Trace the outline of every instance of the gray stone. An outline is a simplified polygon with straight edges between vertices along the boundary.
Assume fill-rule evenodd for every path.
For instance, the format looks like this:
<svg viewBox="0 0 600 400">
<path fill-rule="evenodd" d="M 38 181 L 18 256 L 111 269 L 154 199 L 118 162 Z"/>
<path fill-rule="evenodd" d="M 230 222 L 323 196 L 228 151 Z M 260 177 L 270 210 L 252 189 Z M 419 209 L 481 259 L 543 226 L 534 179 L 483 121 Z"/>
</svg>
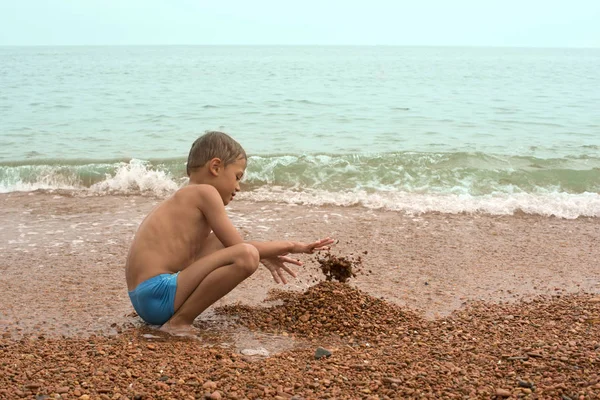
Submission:
<svg viewBox="0 0 600 400">
<path fill-rule="evenodd" d="M 315 356 L 314 354 L 315 359 L 320 359 L 324 357 L 329 357 L 332 355 L 331 351 L 328 350 L 321 347 L 319 347 L 316 349 Z"/>
</svg>

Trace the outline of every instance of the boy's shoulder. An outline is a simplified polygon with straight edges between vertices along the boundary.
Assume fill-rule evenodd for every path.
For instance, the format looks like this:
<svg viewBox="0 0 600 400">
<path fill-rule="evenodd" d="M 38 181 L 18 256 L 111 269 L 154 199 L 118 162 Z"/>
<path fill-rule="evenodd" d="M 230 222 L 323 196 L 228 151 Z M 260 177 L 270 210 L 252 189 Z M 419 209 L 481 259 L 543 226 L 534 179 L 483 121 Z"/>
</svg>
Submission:
<svg viewBox="0 0 600 400">
<path fill-rule="evenodd" d="M 191 194 L 199 194 L 216 193 L 217 189 L 213 186 L 208 184 L 188 184 L 184 186 L 177 190 L 176 194 L 190 195 Z"/>
<path fill-rule="evenodd" d="M 206 199 L 221 198 L 217 190 L 214 186 L 207 184 L 189 184 L 177 190 L 174 195 L 175 198 L 181 201 L 191 202 L 196 203 L 201 202 Z"/>
</svg>

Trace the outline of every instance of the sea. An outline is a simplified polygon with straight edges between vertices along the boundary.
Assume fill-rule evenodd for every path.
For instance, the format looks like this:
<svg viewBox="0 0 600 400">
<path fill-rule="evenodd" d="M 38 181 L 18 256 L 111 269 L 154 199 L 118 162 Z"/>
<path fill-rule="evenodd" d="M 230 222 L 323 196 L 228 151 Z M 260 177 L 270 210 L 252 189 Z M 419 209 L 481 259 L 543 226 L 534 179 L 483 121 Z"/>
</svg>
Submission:
<svg viewBox="0 0 600 400">
<path fill-rule="evenodd" d="M 432 212 L 507 215 L 522 213 L 565 218 L 600 217 L 600 49 L 435 47 L 269 46 L 69 46 L 61 47 L 0 47 L 0 194 L 21 191 L 57 191 L 86 196 L 166 196 L 187 183 L 184 165 L 192 142 L 208 130 L 224 131 L 240 142 L 250 156 L 242 188 L 241 199 L 316 206 L 327 205 L 384 209 L 413 214 Z"/>
</svg>

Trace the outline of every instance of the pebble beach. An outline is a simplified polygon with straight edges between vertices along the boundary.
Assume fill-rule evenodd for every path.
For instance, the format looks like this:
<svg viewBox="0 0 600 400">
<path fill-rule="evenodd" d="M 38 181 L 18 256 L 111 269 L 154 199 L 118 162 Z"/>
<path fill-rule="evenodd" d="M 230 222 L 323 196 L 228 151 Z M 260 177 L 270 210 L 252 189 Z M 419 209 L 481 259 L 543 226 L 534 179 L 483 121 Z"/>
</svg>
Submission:
<svg viewBox="0 0 600 400">
<path fill-rule="evenodd" d="M 142 219 L 161 199 L 149 196 L 95 196 L 49 191 L 2 193 L 0 213 L 0 398 L 71 399 L 269 399 L 532 398 L 592 399 L 600 397 L 600 251 L 596 243 L 600 233 L 598 218 L 564 219 L 525 214 L 504 215 L 424 213 L 416 215 L 355 207 L 301 206 L 271 202 L 235 201 L 228 209 L 232 220 L 246 238 L 254 240 L 293 239 L 307 241 L 328 235 L 339 240 L 331 252 L 340 256 L 362 255 L 360 272 L 346 283 L 326 282 L 315 256 L 303 256 L 298 278 L 286 286 L 276 285 L 263 268 L 197 319 L 198 338 L 170 337 L 141 322 L 128 301 L 124 277 L 124 262 L 131 238 Z"/>
</svg>

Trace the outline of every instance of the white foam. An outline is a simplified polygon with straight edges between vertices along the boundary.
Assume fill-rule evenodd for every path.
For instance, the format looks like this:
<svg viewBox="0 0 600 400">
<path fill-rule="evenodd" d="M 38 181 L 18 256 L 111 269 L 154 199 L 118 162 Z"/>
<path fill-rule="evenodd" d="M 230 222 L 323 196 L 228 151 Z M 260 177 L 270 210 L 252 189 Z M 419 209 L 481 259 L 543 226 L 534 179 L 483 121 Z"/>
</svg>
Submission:
<svg viewBox="0 0 600 400">
<path fill-rule="evenodd" d="M 370 209 L 388 209 L 414 214 L 430 212 L 455 213 L 484 213 L 496 215 L 508 215 L 518 211 L 533 214 L 566 218 L 576 218 L 580 216 L 600 217 L 600 196 L 592 184 L 586 186 L 591 192 L 573 194 L 564 192 L 559 185 L 542 187 L 536 186 L 524 189 L 512 183 L 485 182 L 486 194 L 482 195 L 477 183 L 472 176 L 458 177 L 453 187 L 441 184 L 434 179 L 416 180 L 408 173 L 399 178 L 385 183 L 377 179 L 365 181 L 356 180 L 343 174 L 336 178 L 339 185 L 325 187 L 319 183 L 325 179 L 319 171 L 309 175 L 311 182 L 303 182 L 305 175 L 294 184 L 284 187 L 271 185 L 282 179 L 275 179 L 277 166 L 294 165 L 299 157 L 283 156 L 275 158 L 254 157 L 254 161 L 265 164 L 255 172 L 249 172 L 248 181 L 258 181 L 259 187 L 248 192 L 241 192 L 239 198 L 254 201 L 269 201 L 282 202 L 291 205 L 315 205 L 361 206 Z M 112 174 L 106 174 L 103 180 L 86 189 L 76 179 L 77 174 L 61 174 L 58 167 L 37 166 L 38 181 L 34 183 L 23 183 L 17 170 L 12 170 L 0 184 L 0 192 L 65 189 L 92 195 L 146 194 L 162 197 L 169 195 L 187 182 L 187 178 L 175 178 L 164 168 L 154 167 L 147 161 L 133 159 L 130 161 L 111 165 Z M 304 162 L 311 166 L 327 165 L 345 171 L 353 166 L 348 160 L 327 156 L 305 157 Z M 127 214 L 128 210 L 113 210 L 112 214 Z"/>
<path fill-rule="evenodd" d="M 3 177 L 0 183 L 0 193 L 19 192 L 31 192 L 37 190 L 75 190 L 83 188 L 79 183 L 75 173 L 69 173 L 65 174 L 60 167 L 45 165 L 40 166 L 24 166 L 7 168 L 3 168 Z M 36 169 L 36 177 L 34 182 L 23 181 L 22 174 L 28 175 L 28 171 Z"/>
<path fill-rule="evenodd" d="M 385 192 L 369 193 L 365 191 L 332 192 L 316 190 L 296 191 L 278 187 L 272 188 L 261 188 L 251 192 L 241 193 L 239 197 L 246 200 L 255 201 L 277 201 L 293 204 L 320 206 L 325 205 L 350 206 L 361 206 L 371 209 L 385 209 L 405 212 L 411 214 L 420 214 L 430 212 L 455 213 L 483 213 L 495 215 L 511 215 L 518 211 L 526 213 L 570 219 L 576 218 L 580 216 L 589 217 L 600 217 L 600 194 L 587 192 L 579 194 L 560 193 L 556 192 L 535 194 L 523 193 L 500 193 L 481 196 L 474 196 L 466 194 L 421 194 L 402 192 Z"/>
<path fill-rule="evenodd" d="M 73 191 L 83 189 L 73 185 L 61 182 L 40 182 L 26 183 L 19 181 L 9 185 L 0 185 L 0 193 L 23 192 L 32 192 L 38 190 L 46 190 L 50 191 L 55 190 L 68 190 Z"/>
<path fill-rule="evenodd" d="M 114 176 L 107 175 L 106 179 L 91 186 L 90 192 L 96 194 L 116 194 L 148 193 L 160 196 L 168 194 L 178 189 L 179 185 L 174 180 L 170 174 L 161 170 L 151 170 L 147 161 L 133 159 L 128 163 L 123 163 L 117 170 Z"/>
</svg>

